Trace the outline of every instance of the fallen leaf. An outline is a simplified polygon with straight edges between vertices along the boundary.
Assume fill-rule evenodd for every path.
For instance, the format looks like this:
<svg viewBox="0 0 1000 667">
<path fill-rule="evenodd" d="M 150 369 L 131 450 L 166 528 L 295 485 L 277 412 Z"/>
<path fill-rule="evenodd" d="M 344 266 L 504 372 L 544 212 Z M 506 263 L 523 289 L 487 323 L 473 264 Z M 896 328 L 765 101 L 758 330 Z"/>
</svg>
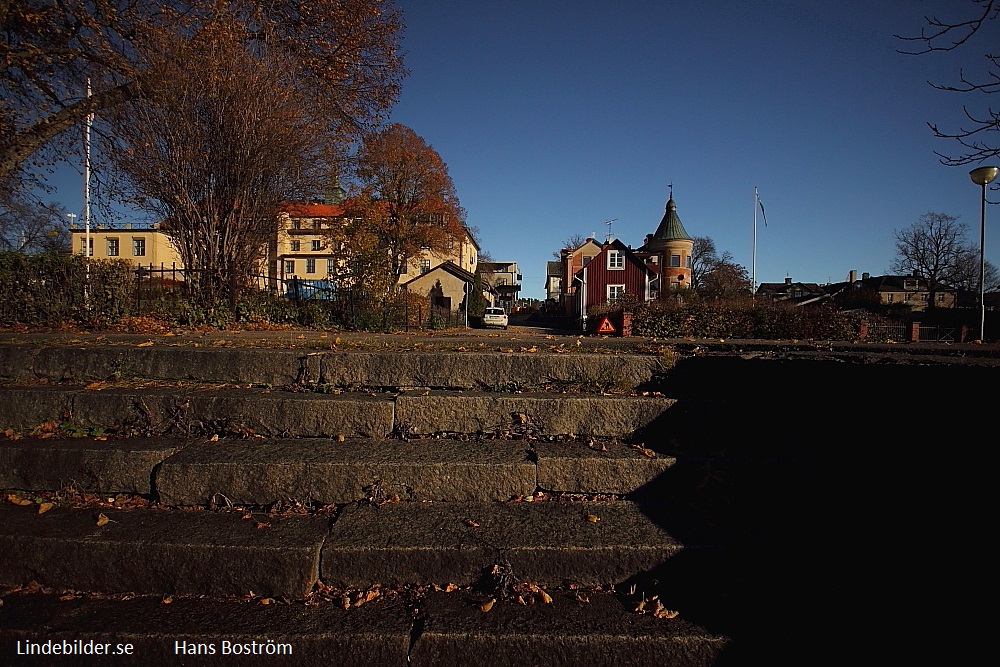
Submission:
<svg viewBox="0 0 1000 667">
<path fill-rule="evenodd" d="M 468 526 L 476 528 L 480 526 L 481 525 L 477 522 L 471 519 L 465 519 L 463 523 Z"/>
<path fill-rule="evenodd" d="M 600 517 L 597 516 L 592 514 L 587 514 L 586 518 L 588 522 L 595 523 L 600 521 Z"/>
<path fill-rule="evenodd" d="M 493 607 L 496 601 L 494 598 L 490 598 L 490 599 L 480 604 L 480 610 L 485 613 L 490 611 Z"/>
<path fill-rule="evenodd" d="M 110 520 L 104 513 L 99 513 L 96 519 L 96 526 L 105 526 Z"/>
<path fill-rule="evenodd" d="M 587 604 L 590 602 L 588 597 L 582 593 L 577 593 L 575 597 L 576 601 L 583 604 Z"/>
<path fill-rule="evenodd" d="M 40 515 L 48 511 L 53 508 L 55 504 L 51 502 L 44 502 L 38 505 L 37 513 Z"/>
<path fill-rule="evenodd" d="M 255 528 L 259 529 L 271 526 L 269 522 L 257 521 L 255 524 Z"/>
<path fill-rule="evenodd" d="M 85 385 L 85 389 L 90 390 L 98 390 L 102 389 L 105 385 L 105 383 L 100 381 L 94 381 Z"/>
<path fill-rule="evenodd" d="M 68 601 L 76 599 L 76 595 L 72 594 L 73 593 L 69 593 L 58 597 L 59 601 Z"/>
<path fill-rule="evenodd" d="M 211 442 L 215 442 L 219 441 L 219 436 L 218 434 L 214 434 L 210 439 Z"/>
<path fill-rule="evenodd" d="M 457 585 L 453 583 L 450 583 L 445 586 L 444 591 L 444 592 L 449 593 L 454 591 L 458 589 Z"/>
<path fill-rule="evenodd" d="M 170 604 L 173 602 L 173 598 L 170 596 L 166 596 L 161 600 L 161 604 Z"/>
<path fill-rule="evenodd" d="M 335 439 L 338 442 L 344 442 L 345 440 L 345 436 L 342 434 L 338 434 Z"/>
<path fill-rule="evenodd" d="M 260 599 L 259 604 L 264 605 L 268 605 L 274 602 L 275 601 L 271 598 L 264 598 Z"/>
<path fill-rule="evenodd" d="M 543 603 L 547 604 L 551 604 L 553 602 L 553 598 L 544 590 L 539 590 L 538 594 Z"/>
<path fill-rule="evenodd" d="M 155 342 L 151 341 L 147 341 L 137 345 L 137 347 L 144 347 L 153 346 Z"/>
<path fill-rule="evenodd" d="M 10 503 L 21 506 L 31 505 L 33 501 L 26 499 L 22 498 L 14 494 L 8 494 L 7 499 Z"/>
</svg>

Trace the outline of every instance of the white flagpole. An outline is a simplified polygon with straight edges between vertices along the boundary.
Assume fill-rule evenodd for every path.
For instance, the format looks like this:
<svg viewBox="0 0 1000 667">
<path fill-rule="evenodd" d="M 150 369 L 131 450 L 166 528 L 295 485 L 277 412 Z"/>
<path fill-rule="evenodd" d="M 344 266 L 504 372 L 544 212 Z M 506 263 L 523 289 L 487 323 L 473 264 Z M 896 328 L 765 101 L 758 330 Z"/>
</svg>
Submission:
<svg viewBox="0 0 1000 667">
<path fill-rule="evenodd" d="M 752 259 L 752 283 L 751 287 L 752 295 L 752 300 L 755 300 L 755 294 L 757 285 L 756 280 L 756 263 L 757 217 L 756 213 L 759 203 L 759 197 L 757 188 L 755 185 L 754 192 L 754 201 L 753 208 L 754 212 L 753 221 Z"/>
<path fill-rule="evenodd" d="M 89 305 L 90 260 L 91 256 L 91 215 L 90 192 L 91 152 L 91 128 L 94 114 L 88 111 L 86 118 L 84 138 L 84 206 L 85 240 L 86 274 L 86 282 L 84 292 L 85 304 Z M 89 104 L 92 93 L 89 77 L 87 81 L 86 96 Z"/>
</svg>

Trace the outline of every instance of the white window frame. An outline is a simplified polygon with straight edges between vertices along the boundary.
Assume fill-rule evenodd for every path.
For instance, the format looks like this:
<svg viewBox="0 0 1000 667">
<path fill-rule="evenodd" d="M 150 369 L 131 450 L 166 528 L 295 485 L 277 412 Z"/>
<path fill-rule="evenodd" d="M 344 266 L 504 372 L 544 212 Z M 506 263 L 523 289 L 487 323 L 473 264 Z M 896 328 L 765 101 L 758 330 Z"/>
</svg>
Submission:
<svg viewBox="0 0 1000 667">
<path fill-rule="evenodd" d="M 625 258 L 623 252 L 616 250 L 610 250 L 607 254 L 607 270 L 624 270 L 625 266 Z"/>
<path fill-rule="evenodd" d="M 106 239 L 107 245 L 106 252 L 107 250 L 107 256 L 111 257 L 115 257 L 119 256 L 120 251 L 120 247 L 119 238 L 115 237 L 110 237 Z"/>
<path fill-rule="evenodd" d="M 143 237 L 133 237 L 132 241 L 133 245 L 133 256 L 138 257 L 142 257 L 146 256 L 147 252 L 146 239 Z"/>
<path fill-rule="evenodd" d="M 625 284 L 608 284 L 606 287 L 606 298 L 609 302 L 619 298 L 625 295 Z"/>
</svg>

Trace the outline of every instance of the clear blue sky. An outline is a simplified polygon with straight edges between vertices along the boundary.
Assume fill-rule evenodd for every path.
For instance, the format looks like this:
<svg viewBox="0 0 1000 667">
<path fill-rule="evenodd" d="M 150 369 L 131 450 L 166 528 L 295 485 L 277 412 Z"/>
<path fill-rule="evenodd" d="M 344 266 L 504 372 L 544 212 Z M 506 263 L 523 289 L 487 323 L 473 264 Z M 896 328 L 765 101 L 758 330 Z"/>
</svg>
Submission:
<svg viewBox="0 0 1000 667">
<path fill-rule="evenodd" d="M 895 52 L 904 45 L 892 35 L 919 33 L 925 13 L 951 16 L 972 10 L 967 0 L 841 0 L 835 3 L 794 0 L 619 0 L 397 0 L 404 13 L 408 76 L 391 119 L 409 126 L 437 150 L 448 165 L 470 224 L 480 229 L 483 248 L 498 260 L 517 260 L 523 277 L 521 297 L 542 298 L 546 262 L 572 234 L 606 236 L 605 220 L 614 218 L 613 235 L 636 248 L 658 226 L 672 181 L 678 213 L 691 236 L 708 236 L 750 270 L 755 185 L 766 210 L 768 226 L 758 223 L 757 282 L 845 280 L 849 270 L 886 273 L 894 255 L 893 230 L 906 227 L 930 210 L 958 216 L 978 241 L 979 193 L 963 168 L 942 167 L 934 153 L 955 147 L 930 135 L 928 120 L 950 128 L 961 124 L 964 96 L 932 90 L 926 80 L 953 82 L 961 65 L 970 73 L 983 64 L 984 36 L 958 53 L 912 57 Z M 1000 266 L 1000 206 L 987 209 L 987 258 Z M 55 198 L 76 213 L 82 208 L 78 176 L 60 176 Z"/>
<path fill-rule="evenodd" d="M 542 297 L 546 262 L 570 235 L 606 234 L 605 219 L 617 218 L 612 233 L 635 248 L 659 223 L 672 181 L 678 213 L 691 236 L 708 236 L 750 269 L 755 185 L 766 210 L 768 227 L 758 224 L 757 282 L 845 280 L 850 269 L 878 274 L 887 271 L 894 254 L 893 230 L 908 226 L 929 210 L 958 216 L 978 241 L 979 193 L 963 168 L 944 167 L 933 153 L 954 147 L 930 134 L 929 119 L 948 127 L 961 122 L 964 96 L 932 90 L 926 80 L 953 81 L 963 63 L 968 71 L 982 63 L 983 39 L 958 54 L 907 56 L 895 52 L 904 45 L 892 35 L 919 33 L 925 14 L 953 15 L 972 6 L 964 0 L 842 0 L 838 2 L 659 0 L 400 0 L 407 26 L 404 43 L 410 72 L 392 119 L 411 127 L 438 151 L 449 167 L 470 224 L 480 228 L 483 245 L 497 260 L 517 260 L 524 278 L 521 296 Z M 987 256 L 1000 265 L 1000 206 L 987 209 Z"/>
</svg>

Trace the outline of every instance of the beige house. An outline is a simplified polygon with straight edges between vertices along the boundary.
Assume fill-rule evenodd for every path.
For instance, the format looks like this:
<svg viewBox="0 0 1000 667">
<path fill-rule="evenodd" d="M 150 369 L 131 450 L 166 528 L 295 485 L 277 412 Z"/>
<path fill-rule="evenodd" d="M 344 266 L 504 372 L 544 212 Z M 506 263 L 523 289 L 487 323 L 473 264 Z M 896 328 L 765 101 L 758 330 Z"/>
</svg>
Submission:
<svg viewBox="0 0 1000 667">
<path fill-rule="evenodd" d="M 90 227 L 90 256 L 96 259 L 126 259 L 138 267 L 171 269 L 183 267 L 179 254 L 169 237 L 161 228 L 159 223 L 146 224 L 126 223 L 120 226 L 111 227 L 102 224 Z M 85 254 L 87 233 L 85 227 L 78 224 L 70 226 L 71 235 L 72 253 Z"/>
</svg>

